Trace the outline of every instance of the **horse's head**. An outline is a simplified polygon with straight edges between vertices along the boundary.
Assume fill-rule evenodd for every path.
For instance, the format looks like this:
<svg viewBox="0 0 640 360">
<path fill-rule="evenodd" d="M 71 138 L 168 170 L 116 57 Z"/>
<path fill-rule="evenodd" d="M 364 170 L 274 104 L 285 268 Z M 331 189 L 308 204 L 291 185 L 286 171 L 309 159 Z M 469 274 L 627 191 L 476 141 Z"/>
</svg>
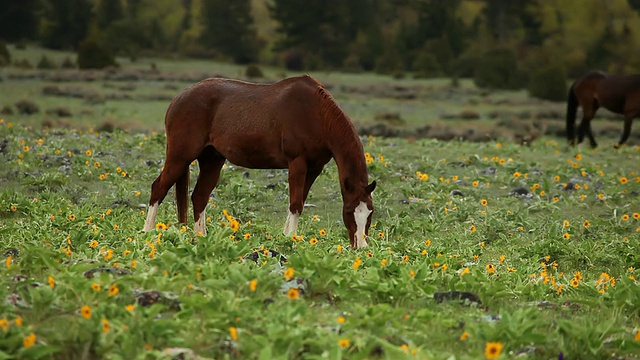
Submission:
<svg viewBox="0 0 640 360">
<path fill-rule="evenodd" d="M 347 188 L 349 195 L 344 197 L 345 200 L 343 208 L 343 219 L 348 232 L 349 237 L 352 248 L 356 249 L 367 246 L 366 238 L 371 222 L 372 214 L 374 210 L 372 198 L 371 194 L 377 185 L 374 180 L 371 184 L 365 186 L 352 189 Z"/>
</svg>

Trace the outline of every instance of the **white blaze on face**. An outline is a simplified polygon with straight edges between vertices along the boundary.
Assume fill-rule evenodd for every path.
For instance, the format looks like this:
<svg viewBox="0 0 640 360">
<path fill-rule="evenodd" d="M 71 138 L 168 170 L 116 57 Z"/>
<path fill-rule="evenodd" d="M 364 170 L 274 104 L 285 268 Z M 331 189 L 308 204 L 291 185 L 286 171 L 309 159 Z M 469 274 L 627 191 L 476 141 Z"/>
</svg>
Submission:
<svg viewBox="0 0 640 360">
<path fill-rule="evenodd" d="M 195 222 L 194 229 L 194 231 L 197 235 L 202 234 L 203 236 L 206 235 L 206 221 L 205 210 L 204 210 L 199 214 L 199 218 L 197 222 Z"/>
<path fill-rule="evenodd" d="M 365 235 L 365 229 L 368 217 L 372 210 L 369 210 L 365 202 L 361 202 L 356 208 L 354 212 L 354 217 L 356 225 L 357 226 L 355 235 L 356 239 L 356 247 L 359 248 L 367 246 Z"/>
<path fill-rule="evenodd" d="M 296 233 L 297 232 L 298 222 L 300 215 L 301 214 L 296 214 L 292 213 L 289 211 L 287 219 L 284 228 L 284 232 L 283 230 L 284 235 L 289 236 Z"/>
<path fill-rule="evenodd" d="M 155 222 L 157 214 L 158 208 L 158 203 L 155 203 L 149 207 L 146 221 L 144 226 L 143 231 L 149 231 L 155 228 Z"/>
</svg>

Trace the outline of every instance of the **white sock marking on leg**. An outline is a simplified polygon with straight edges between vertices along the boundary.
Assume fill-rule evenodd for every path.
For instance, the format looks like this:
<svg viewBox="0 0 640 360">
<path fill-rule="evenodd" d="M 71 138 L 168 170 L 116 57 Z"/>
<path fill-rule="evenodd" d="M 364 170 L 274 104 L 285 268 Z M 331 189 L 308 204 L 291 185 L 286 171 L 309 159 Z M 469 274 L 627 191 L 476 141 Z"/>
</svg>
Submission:
<svg viewBox="0 0 640 360">
<path fill-rule="evenodd" d="M 199 218 L 197 222 L 195 223 L 194 228 L 194 232 L 198 235 L 201 233 L 203 236 L 207 234 L 206 225 L 206 219 L 205 210 L 204 210 L 199 214 Z"/>
<path fill-rule="evenodd" d="M 158 208 L 158 203 L 155 203 L 149 207 L 147 216 L 143 230 L 144 231 L 149 231 L 155 228 L 155 224 Z"/>
<path fill-rule="evenodd" d="M 356 248 L 359 248 L 367 246 L 366 238 L 366 234 L 364 233 L 367 221 L 369 215 L 372 211 L 368 209 L 366 203 L 362 202 L 356 208 L 354 212 L 354 218 L 357 226 L 355 235 L 356 239 Z"/>
<path fill-rule="evenodd" d="M 284 228 L 284 232 L 283 230 L 284 235 L 289 236 L 296 233 L 297 232 L 298 222 L 300 215 L 301 214 L 294 214 L 289 211 L 286 222 Z"/>
</svg>

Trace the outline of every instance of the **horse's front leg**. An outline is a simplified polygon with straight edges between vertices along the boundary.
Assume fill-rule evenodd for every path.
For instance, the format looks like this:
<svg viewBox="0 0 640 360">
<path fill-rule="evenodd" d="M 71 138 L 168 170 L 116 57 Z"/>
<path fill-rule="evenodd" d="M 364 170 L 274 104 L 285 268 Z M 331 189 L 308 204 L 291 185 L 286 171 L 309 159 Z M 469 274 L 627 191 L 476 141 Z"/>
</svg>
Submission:
<svg viewBox="0 0 640 360">
<path fill-rule="evenodd" d="M 169 190 L 184 174 L 188 169 L 188 163 L 184 164 L 176 161 L 169 161 L 171 160 L 165 162 L 164 168 L 159 176 L 155 180 L 152 185 L 148 212 L 143 231 L 149 231 L 155 228 L 158 209 L 159 204 L 164 200 Z"/>
<path fill-rule="evenodd" d="M 586 131 L 587 136 L 589 139 L 591 148 L 597 148 L 598 145 L 594 137 L 591 126 L 590 122 L 589 120 Z"/>
<path fill-rule="evenodd" d="M 614 145 L 614 148 L 618 148 L 626 142 L 630 136 L 633 119 L 637 116 L 637 113 L 633 112 L 635 113 L 626 113 L 625 116 L 622 135 L 618 143 Z"/>
<path fill-rule="evenodd" d="M 289 211 L 283 233 L 287 236 L 295 235 L 297 231 L 298 221 L 303 209 L 304 203 L 305 184 L 307 173 L 307 164 L 305 159 L 300 156 L 289 163 L 288 172 L 290 199 Z"/>
<path fill-rule="evenodd" d="M 583 143 L 582 142 L 584 138 L 585 134 L 585 132 L 586 118 L 583 118 L 577 128 L 577 144 Z"/>
</svg>

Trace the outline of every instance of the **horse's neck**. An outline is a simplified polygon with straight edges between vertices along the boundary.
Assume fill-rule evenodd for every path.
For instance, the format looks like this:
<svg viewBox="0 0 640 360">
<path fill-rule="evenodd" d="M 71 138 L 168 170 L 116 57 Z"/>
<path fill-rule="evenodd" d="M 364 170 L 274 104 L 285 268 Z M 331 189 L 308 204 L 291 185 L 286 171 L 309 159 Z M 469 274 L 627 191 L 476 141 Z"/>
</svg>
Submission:
<svg viewBox="0 0 640 360">
<path fill-rule="evenodd" d="M 348 181 L 351 187 L 355 187 L 359 185 L 366 186 L 368 181 L 367 176 L 366 162 L 364 158 L 364 153 L 360 144 L 360 140 L 355 136 L 354 142 L 345 144 L 343 142 L 342 146 L 338 146 L 332 151 L 338 170 L 338 174 L 343 192 L 344 195 L 345 191 L 345 183 Z"/>
<path fill-rule="evenodd" d="M 351 121 L 323 87 L 318 87 L 323 99 L 321 107 L 321 112 L 324 119 L 326 128 L 328 135 L 328 143 L 330 150 L 337 165 L 343 196 L 347 193 L 345 187 L 345 183 L 349 183 L 353 189 L 359 185 L 366 186 L 368 179 L 363 147 L 357 133 Z"/>
</svg>

